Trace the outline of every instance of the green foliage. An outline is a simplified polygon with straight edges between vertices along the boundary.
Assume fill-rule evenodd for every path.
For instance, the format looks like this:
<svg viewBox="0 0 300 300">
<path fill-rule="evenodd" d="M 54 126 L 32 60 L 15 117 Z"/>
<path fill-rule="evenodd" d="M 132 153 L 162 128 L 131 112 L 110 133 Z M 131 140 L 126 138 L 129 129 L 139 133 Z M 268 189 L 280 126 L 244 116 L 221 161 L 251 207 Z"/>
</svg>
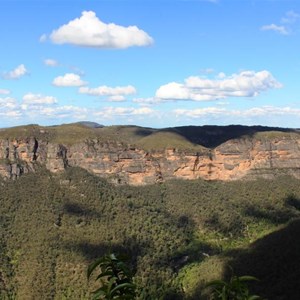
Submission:
<svg viewBox="0 0 300 300">
<path fill-rule="evenodd" d="M 117 299 L 134 299 L 136 295 L 136 287 L 133 283 L 132 273 L 131 272 L 125 263 L 121 260 L 120 256 L 116 256 L 115 254 L 110 254 L 102 257 L 97 260 L 89 266 L 87 274 L 89 280 L 96 268 L 100 268 L 100 272 L 96 279 L 100 281 L 101 285 L 98 289 L 93 292 L 93 299 L 104 299 L 108 300 Z"/>
<path fill-rule="evenodd" d="M 287 132 L 281 131 L 275 131 L 269 130 L 271 131 L 259 132 L 258 132 L 254 135 L 255 139 L 263 141 L 269 140 L 280 139 L 286 139 L 284 138 L 293 139 L 298 139 L 299 136 L 297 131 L 293 132 L 285 131 Z"/>
<path fill-rule="evenodd" d="M 292 273 L 296 279 L 300 273 L 298 269 L 290 271 L 293 264 L 286 264 L 284 268 L 277 266 L 277 261 L 289 261 L 288 257 L 279 258 L 288 251 L 276 246 L 270 248 L 279 250 L 273 255 L 269 255 L 268 264 L 269 274 L 250 269 L 265 263 L 267 257 L 261 254 L 270 251 L 269 242 L 252 254 L 250 244 L 269 235 L 300 216 L 300 201 L 299 180 L 289 177 L 282 177 L 271 181 L 262 179 L 255 181 L 221 183 L 223 182 L 187 181 L 174 180 L 162 184 L 139 187 L 125 186 L 115 187 L 106 181 L 79 168 L 69 168 L 63 174 L 52 174 L 40 167 L 35 174 L 27 174 L 15 181 L 0 181 L 0 267 L 1 277 L 5 283 L 5 289 L 15 292 L 17 299 L 90 299 L 89 290 L 97 288 L 90 282 L 90 288 L 85 274 L 86 266 L 109 251 L 128 254 L 135 276 L 137 299 L 199 299 L 199 293 L 208 280 L 221 279 L 226 275 L 226 264 L 231 263 L 240 275 L 249 272 L 261 280 L 256 285 L 260 287 L 256 292 L 272 300 L 277 298 L 267 296 L 273 294 L 279 275 L 283 286 Z M 298 243 L 288 242 L 284 244 L 286 249 L 290 249 Z M 295 251 L 292 261 L 297 261 L 299 251 Z M 271 278 L 272 285 L 268 285 L 267 278 Z M 290 289 L 295 293 L 296 284 Z M 297 234 L 292 237 L 297 241 Z"/>
<path fill-rule="evenodd" d="M 51 126 L 47 127 L 34 124 L 24 126 L 20 126 L 4 129 L 0 129 L 0 139 L 27 139 L 30 137 L 34 137 L 38 140 L 46 142 L 60 143 L 66 145 L 72 145 L 76 143 L 95 140 L 106 143 L 108 142 L 113 143 L 127 147 L 130 145 L 140 147 L 146 150 L 162 150 L 166 148 L 174 148 L 184 150 L 205 151 L 204 147 L 213 148 L 231 139 L 256 139 L 262 141 L 273 139 L 283 139 L 287 138 L 296 140 L 299 136 L 299 131 L 290 129 L 255 126 L 242 126 L 238 125 L 222 126 L 186 126 L 161 129 L 157 129 L 134 126 L 108 126 L 97 128 L 79 123 L 73 123 L 57 126 Z"/>
<path fill-rule="evenodd" d="M 162 131 L 158 131 L 141 139 L 137 142 L 137 145 L 142 148 L 148 150 L 159 150 L 169 148 L 184 150 L 188 149 L 189 150 L 199 151 L 204 149 L 204 147 L 192 143 L 181 135 L 175 132 Z"/>
<path fill-rule="evenodd" d="M 206 286 L 213 288 L 211 300 L 258 300 L 262 298 L 256 295 L 251 295 L 248 287 L 246 282 L 258 280 L 252 276 L 232 276 L 228 282 L 222 280 L 218 280 L 212 281 Z"/>
</svg>

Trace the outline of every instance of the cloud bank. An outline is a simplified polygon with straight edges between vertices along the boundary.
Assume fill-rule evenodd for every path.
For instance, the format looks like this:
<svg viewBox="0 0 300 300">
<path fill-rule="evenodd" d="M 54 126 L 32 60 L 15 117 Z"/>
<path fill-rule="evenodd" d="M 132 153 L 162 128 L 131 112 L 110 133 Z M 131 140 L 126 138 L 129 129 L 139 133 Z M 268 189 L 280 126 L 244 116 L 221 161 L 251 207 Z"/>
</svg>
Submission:
<svg viewBox="0 0 300 300">
<path fill-rule="evenodd" d="M 95 116 L 105 118 L 133 116 L 140 116 L 149 115 L 155 112 L 153 111 L 155 110 L 146 107 L 142 108 L 124 107 L 104 107 L 104 108 L 94 113 Z"/>
<path fill-rule="evenodd" d="M 101 97 L 106 96 L 111 101 L 117 102 L 124 101 L 126 100 L 125 96 L 132 95 L 136 93 L 136 91 L 135 87 L 131 86 L 132 85 L 124 86 L 110 87 L 105 85 L 95 88 L 83 87 L 79 88 L 79 93 L 84 94 L 86 94 L 92 96 L 97 96 Z"/>
<path fill-rule="evenodd" d="M 44 104 L 52 104 L 57 103 L 57 99 L 55 97 L 51 96 L 44 96 L 40 94 L 39 94 L 28 93 L 23 96 L 23 104 L 29 105 Z"/>
<path fill-rule="evenodd" d="M 22 114 L 20 110 L 17 101 L 13 98 L 9 97 L 1 98 L 0 96 L 0 114 L 1 118 L 6 118 L 10 119 L 12 118 L 16 119 L 22 116 Z"/>
<path fill-rule="evenodd" d="M 204 101 L 211 101 L 233 97 L 255 97 L 267 90 L 275 88 L 281 88 L 282 84 L 275 79 L 270 72 L 264 70 L 259 72 L 249 71 L 244 71 L 227 77 L 224 73 L 220 73 L 215 79 L 210 79 L 194 76 L 189 77 L 182 83 L 172 82 L 162 86 L 156 91 L 156 98 L 164 100 L 181 100 Z"/>
<path fill-rule="evenodd" d="M 204 116 L 217 117 L 215 116 L 222 117 L 226 116 L 231 117 L 258 117 L 291 116 L 295 116 L 300 117 L 300 109 L 288 107 L 261 106 L 263 107 L 254 107 L 249 109 L 243 110 L 231 110 L 223 108 L 213 107 L 202 108 L 196 109 L 176 109 L 172 112 L 178 117 L 187 117 L 192 119 L 196 119 L 200 118 Z"/>
</svg>

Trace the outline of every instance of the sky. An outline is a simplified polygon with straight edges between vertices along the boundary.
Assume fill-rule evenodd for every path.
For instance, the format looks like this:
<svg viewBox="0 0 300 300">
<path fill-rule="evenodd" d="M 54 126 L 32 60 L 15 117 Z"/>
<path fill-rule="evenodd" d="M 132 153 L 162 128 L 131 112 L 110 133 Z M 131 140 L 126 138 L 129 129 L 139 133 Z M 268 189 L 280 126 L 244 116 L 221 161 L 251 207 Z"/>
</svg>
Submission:
<svg viewBox="0 0 300 300">
<path fill-rule="evenodd" d="M 232 124 L 257 125 L 300 128 L 300 0 L 113 0 L 0 0 L 0 128 L 29 124 L 52 125 L 86 120 L 105 125 L 136 125 L 157 128 L 191 125 L 227 125 Z"/>
</svg>

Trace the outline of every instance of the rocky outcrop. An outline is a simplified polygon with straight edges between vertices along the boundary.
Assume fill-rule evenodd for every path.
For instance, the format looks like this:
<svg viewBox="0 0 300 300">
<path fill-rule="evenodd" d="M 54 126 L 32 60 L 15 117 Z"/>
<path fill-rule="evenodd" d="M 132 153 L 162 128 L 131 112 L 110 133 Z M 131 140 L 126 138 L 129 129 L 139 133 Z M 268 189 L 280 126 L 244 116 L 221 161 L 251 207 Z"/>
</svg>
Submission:
<svg viewBox="0 0 300 300">
<path fill-rule="evenodd" d="M 230 140 L 213 149 L 205 148 L 199 152 L 195 151 L 181 151 L 174 149 L 166 149 L 162 151 L 148 151 L 120 143 L 114 142 L 101 142 L 96 139 L 89 139 L 84 142 L 74 144 L 70 146 L 60 144 L 50 143 L 32 138 L 18 140 L 0 139 L 0 176 L 7 178 L 14 179 L 27 172 L 34 171 L 36 163 L 45 165 L 47 169 L 54 173 L 61 172 L 68 167 L 77 166 L 85 169 L 92 173 L 105 178 L 117 184 L 126 184 L 139 185 L 155 183 L 174 178 L 188 179 L 225 180 L 250 179 L 260 176 L 270 178 L 280 174 L 289 174 L 300 178 L 300 138 L 290 137 L 264 139 L 250 138 L 242 138 Z"/>
</svg>

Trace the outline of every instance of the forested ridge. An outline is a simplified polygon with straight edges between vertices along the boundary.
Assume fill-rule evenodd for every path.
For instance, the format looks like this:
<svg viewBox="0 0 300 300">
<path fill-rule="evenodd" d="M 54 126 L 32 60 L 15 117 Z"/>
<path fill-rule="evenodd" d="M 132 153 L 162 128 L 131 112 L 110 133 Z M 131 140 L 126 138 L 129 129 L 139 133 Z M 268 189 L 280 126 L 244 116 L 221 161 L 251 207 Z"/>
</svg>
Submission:
<svg viewBox="0 0 300 300">
<path fill-rule="evenodd" d="M 299 276 L 300 250 L 299 219 L 300 199 L 299 180 L 289 177 L 281 177 L 275 180 L 267 180 L 224 182 L 198 180 L 194 181 L 173 180 L 160 184 L 140 187 L 126 186 L 115 186 L 79 168 L 68 168 L 65 173 L 54 175 L 41 167 L 36 173 L 27 174 L 15 181 L 0 181 L 0 236 L 0 279 L 1 299 L 17 296 L 17 299 L 89 299 L 95 283 L 87 281 L 86 274 L 87 266 L 97 258 L 109 252 L 124 253 L 131 257 L 130 265 L 135 272 L 135 281 L 138 287 L 138 299 L 206 299 L 204 286 L 208 280 L 231 276 L 233 272 L 238 275 L 253 275 L 260 279 L 250 289 L 269 299 L 299 299 L 300 289 L 297 283 Z"/>
</svg>

